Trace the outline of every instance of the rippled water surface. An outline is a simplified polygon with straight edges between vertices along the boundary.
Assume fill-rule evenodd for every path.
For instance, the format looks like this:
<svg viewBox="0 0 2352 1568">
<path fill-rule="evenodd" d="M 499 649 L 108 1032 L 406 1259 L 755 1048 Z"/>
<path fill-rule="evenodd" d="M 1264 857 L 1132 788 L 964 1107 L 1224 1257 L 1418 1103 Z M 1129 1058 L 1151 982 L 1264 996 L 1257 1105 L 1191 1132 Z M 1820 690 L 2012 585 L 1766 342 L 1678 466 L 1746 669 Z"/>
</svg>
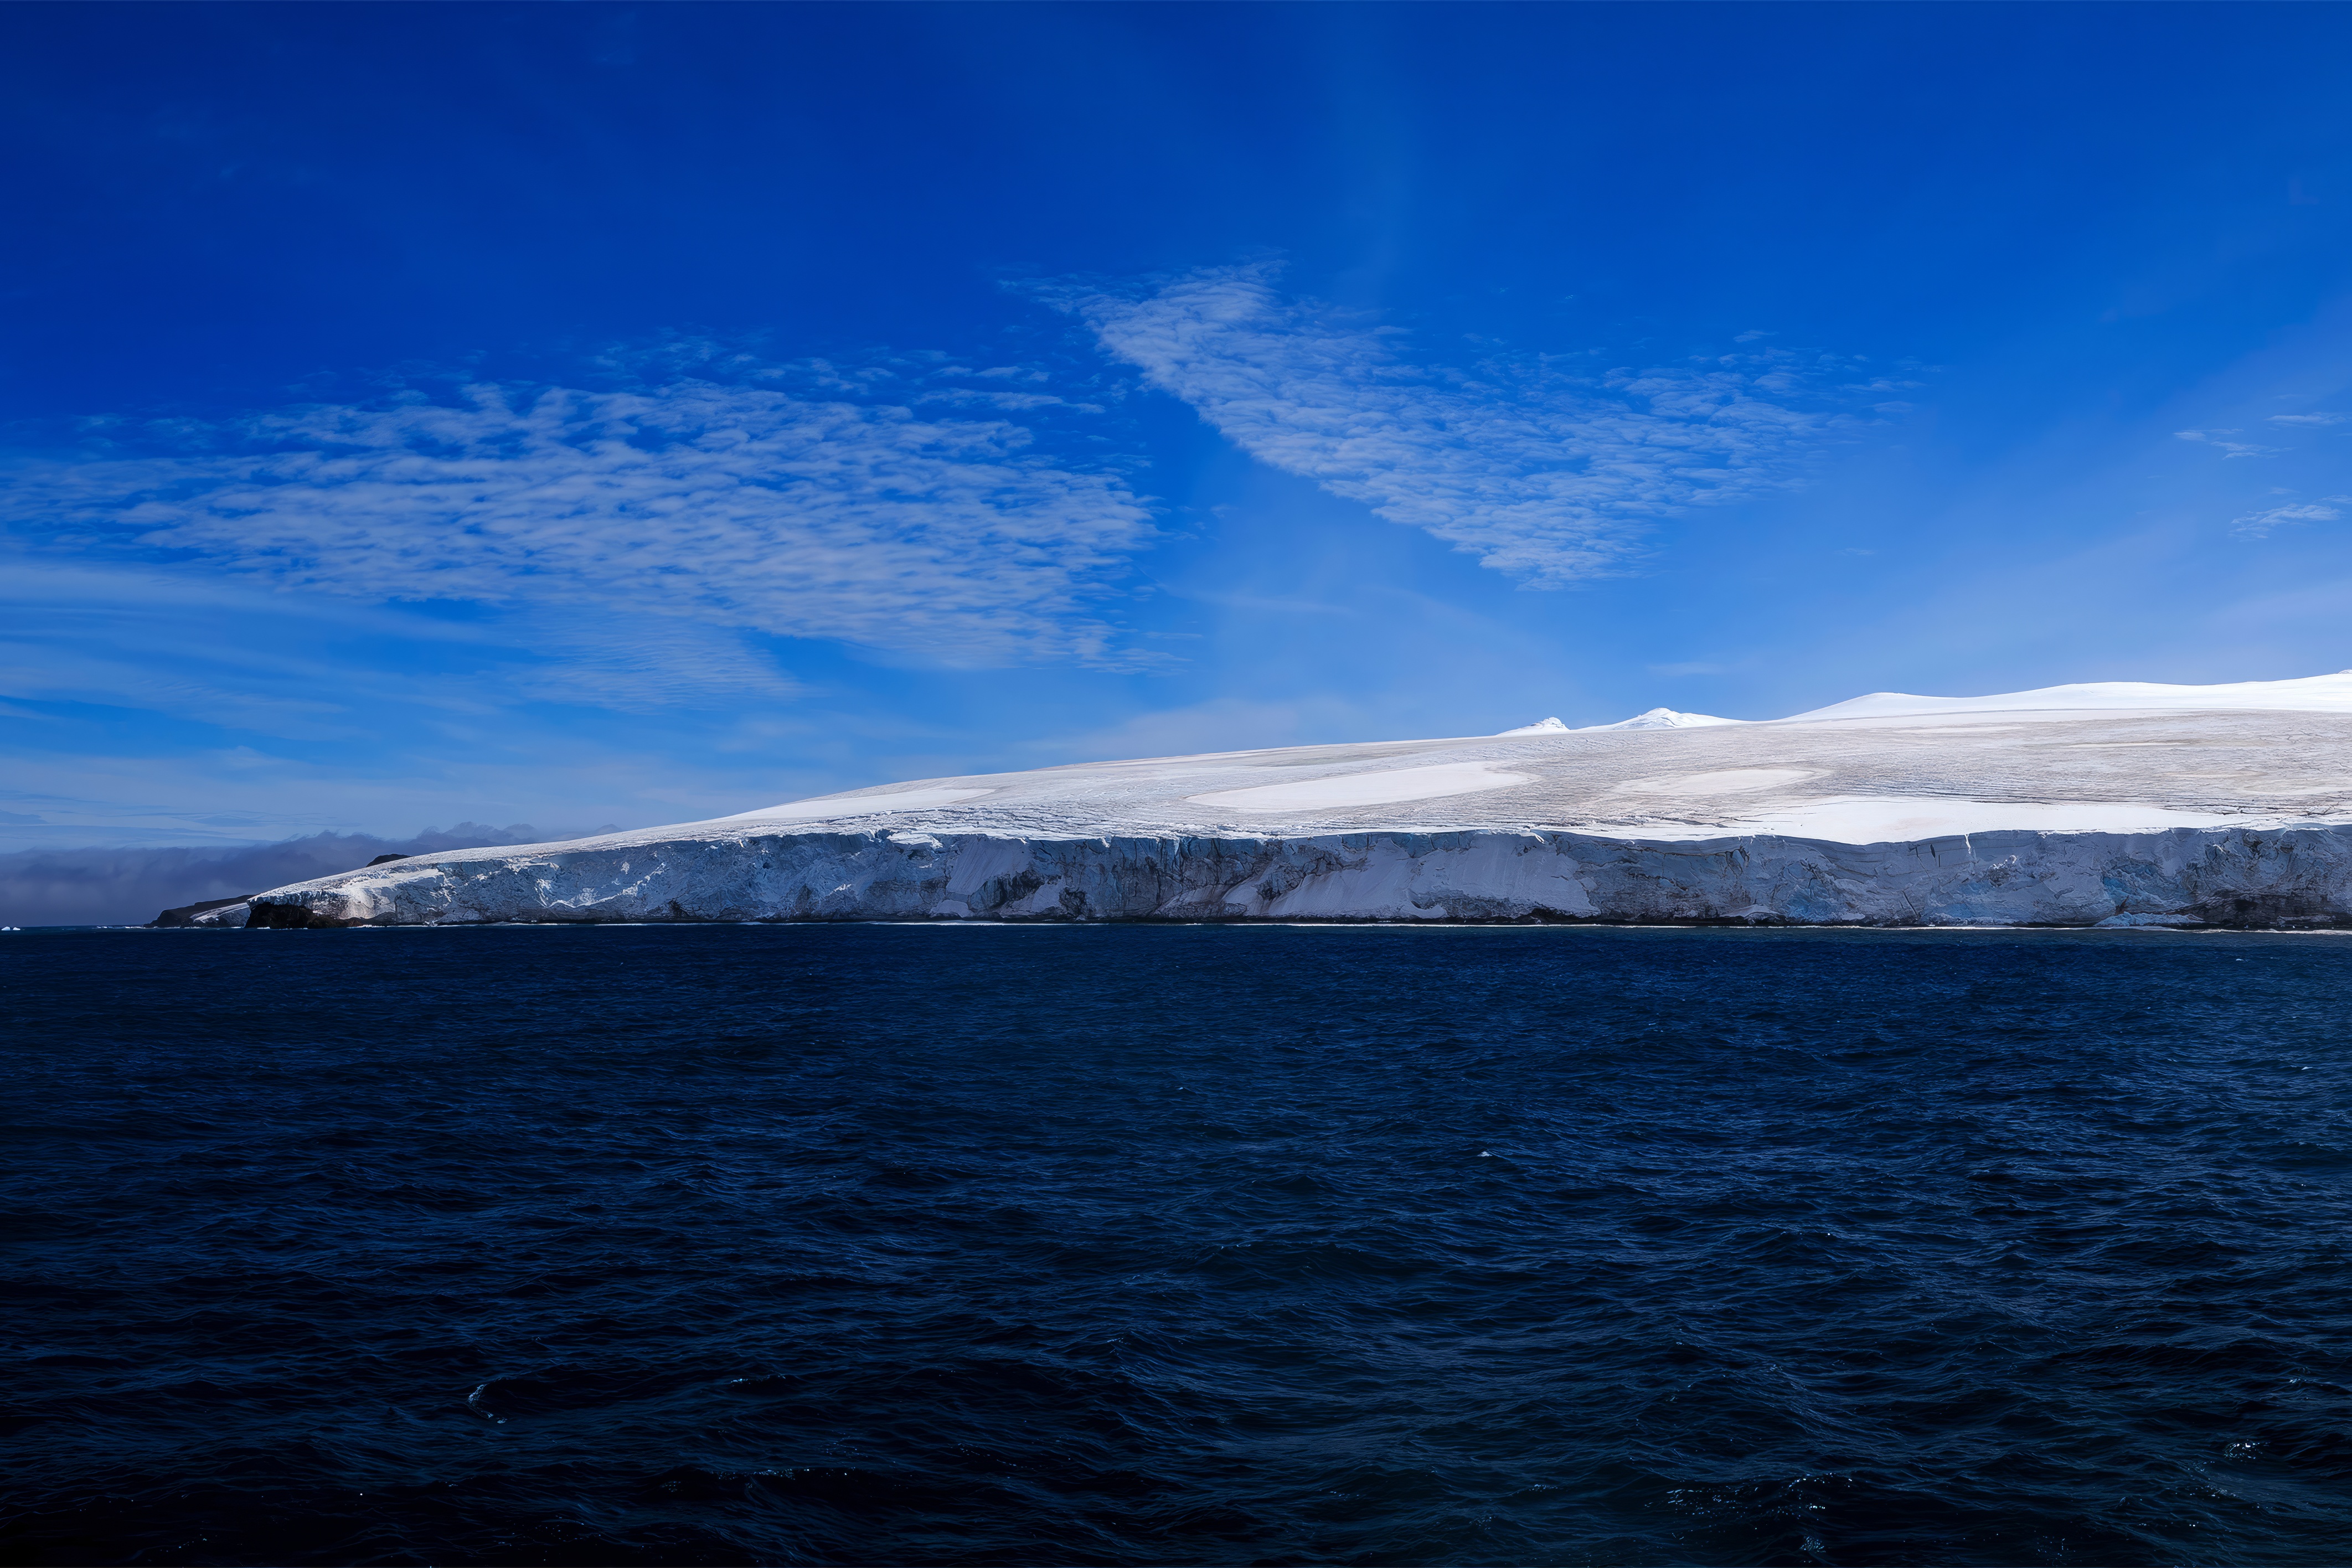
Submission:
<svg viewBox="0 0 2352 1568">
<path fill-rule="evenodd" d="M 2318 1563 L 2352 1561 L 2352 941 L 2326 937 L 1450 929 L 731 927 L 0 935 L 7 1031 L 0 1552 L 19 1563 Z"/>
</svg>

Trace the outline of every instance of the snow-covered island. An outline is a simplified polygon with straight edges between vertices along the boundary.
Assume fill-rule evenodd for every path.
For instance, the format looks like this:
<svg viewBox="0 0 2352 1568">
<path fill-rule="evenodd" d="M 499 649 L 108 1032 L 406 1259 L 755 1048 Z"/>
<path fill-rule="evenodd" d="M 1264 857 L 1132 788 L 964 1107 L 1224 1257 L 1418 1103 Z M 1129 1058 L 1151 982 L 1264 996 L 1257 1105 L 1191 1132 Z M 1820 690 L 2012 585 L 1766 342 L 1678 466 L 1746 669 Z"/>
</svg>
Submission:
<svg viewBox="0 0 2352 1568">
<path fill-rule="evenodd" d="M 201 924 L 276 928 L 535 921 L 1709 921 L 1772 924 L 2352 927 L 2352 672 L 2302 679 L 2201 687 L 2107 682 L 1966 700 L 1875 694 L 1785 720 L 1748 722 L 1658 710 L 1616 725 L 1573 731 L 1552 720 L 1490 737 L 1317 746 L 1087 764 L 885 785 L 700 822 L 562 842 L 426 855 L 273 890 L 198 918 Z"/>
</svg>

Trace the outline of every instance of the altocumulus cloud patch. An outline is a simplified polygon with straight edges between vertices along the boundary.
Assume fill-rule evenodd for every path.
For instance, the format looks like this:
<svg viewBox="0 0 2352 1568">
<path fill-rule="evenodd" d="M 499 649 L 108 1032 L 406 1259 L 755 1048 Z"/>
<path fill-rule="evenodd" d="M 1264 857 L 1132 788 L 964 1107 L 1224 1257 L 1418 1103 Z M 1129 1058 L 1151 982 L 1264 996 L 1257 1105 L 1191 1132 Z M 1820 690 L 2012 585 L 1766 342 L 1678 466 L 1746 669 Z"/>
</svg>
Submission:
<svg viewBox="0 0 2352 1568">
<path fill-rule="evenodd" d="M 1154 535 L 1148 508 L 1118 473 L 1036 454 L 1029 429 L 1002 417 L 926 418 L 897 405 L 815 396 L 772 386 L 684 378 L 627 391 L 474 384 L 446 398 L 303 405 L 215 424 L 117 429 L 106 453 L 17 466 L 9 512 L 50 531 L 184 552 L 280 584 L 371 598 L 587 605 L 982 663 L 1036 658 L 1120 664 L 1114 629 L 1086 608 Z"/>
<path fill-rule="evenodd" d="M 1649 525 L 1692 506 L 1735 500 L 1800 479 L 1807 456 L 1853 419 L 1837 409 L 1845 394 L 1882 395 L 1895 383 L 1852 384 L 1858 362 L 1768 350 L 1714 356 L 1660 368 L 1570 371 L 1559 357 L 1493 358 L 1468 369 L 1411 362 L 1399 346 L 1405 335 L 1322 302 L 1284 297 L 1275 287 L 1276 266 L 1260 262 L 1109 285 L 1071 279 L 1024 289 L 1082 320 L 1106 353 L 1139 369 L 1148 384 L 1189 404 L 1232 442 L 1269 466 L 1301 476 L 1395 522 L 1420 528 L 1536 586 L 1556 586 L 1626 571 Z"/>
<path fill-rule="evenodd" d="M 7 518 L 59 546 L 160 552 L 276 584 L 378 600 L 459 601 L 530 611 L 539 646 L 564 647 L 563 670 L 518 679 L 544 696 L 656 704 L 686 687 L 781 688 L 764 658 L 728 639 L 741 631 L 830 639 L 963 665 L 1056 660 L 1128 668 L 1167 661 L 1129 648 L 1101 607 L 1155 536 L 1151 509 L 1114 462 L 1075 458 L 1045 422 L 1104 411 L 1053 394 L 1036 366 L 956 367 L 939 355 L 775 366 L 698 339 L 615 353 L 595 368 L 625 380 L 599 389 L 486 381 L 436 395 L 309 404 L 215 422 L 105 423 L 93 448 L 13 468 Z M 1192 406 L 1244 451 L 1398 522 L 1420 528 L 1536 586 L 1554 586 L 1628 571 L 1657 519 L 1798 481 L 1811 453 L 1853 421 L 1838 405 L 1895 384 L 1851 384 L 1854 362 L 1749 350 L 1654 370 L 1566 371 L 1560 358 L 1496 356 L 1467 369 L 1408 359 L 1399 331 L 1276 289 L 1267 263 L 1103 286 L 1065 281 L 1027 291 L 1083 321 L 1100 351 Z"/>
</svg>

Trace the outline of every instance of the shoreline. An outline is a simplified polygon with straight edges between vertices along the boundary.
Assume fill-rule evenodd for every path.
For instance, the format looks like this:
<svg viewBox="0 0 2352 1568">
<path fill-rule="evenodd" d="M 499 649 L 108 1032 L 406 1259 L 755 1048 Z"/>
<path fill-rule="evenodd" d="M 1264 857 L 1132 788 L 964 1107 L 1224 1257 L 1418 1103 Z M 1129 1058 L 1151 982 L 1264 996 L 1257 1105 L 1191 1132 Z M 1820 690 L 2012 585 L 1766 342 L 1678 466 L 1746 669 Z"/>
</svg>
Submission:
<svg viewBox="0 0 2352 1568">
<path fill-rule="evenodd" d="M 871 928 L 1003 932 L 1032 931 L 1189 930 L 1467 932 L 1682 932 L 1732 935 L 2033 935 L 2289 937 L 2352 938 L 2352 923 L 2297 926 L 2158 924 L 2124 925 L 2008 924 L 1889 925 L 1832 923 L 1577 921 L 1573 921 L 1298 920 L 1238 917 L 1228 919 L 979 921 L 935 918 L 717 920 L 521 920 L 249 929 L 373 933 L 464 931 L 824 930 Z M 37 935 L 222 932 L 245 927 L 168 927 L 139 924 L 0 926 L 0 935 Z"/>
</svg>

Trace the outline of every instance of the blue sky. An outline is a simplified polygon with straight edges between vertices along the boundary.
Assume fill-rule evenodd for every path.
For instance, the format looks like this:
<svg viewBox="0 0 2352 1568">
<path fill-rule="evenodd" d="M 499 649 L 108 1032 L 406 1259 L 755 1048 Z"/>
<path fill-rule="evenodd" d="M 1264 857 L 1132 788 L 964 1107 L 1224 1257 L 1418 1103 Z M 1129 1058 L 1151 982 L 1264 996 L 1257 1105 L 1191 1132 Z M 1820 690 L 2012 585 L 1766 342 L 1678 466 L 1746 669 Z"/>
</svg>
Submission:
<svg viewBox="0 0 2352 1568">
<path fill-rule="evenodd" d="M 1767 718 L 1879 689 L 1962 694 L 2077 680 L 2283 679 L 2352 666 L 2352 122 L 2342 107 L 2352 12 L 2319 6 L 19 6 L 5 15 L 0 501 L 0 847 L 264 839 L 333 827 L 399 835 L 463 818 L 564 827 L 675 821 L 887 780 L 1105 758 L 1611 721 L 1652 706 Z"/>
</svg>

